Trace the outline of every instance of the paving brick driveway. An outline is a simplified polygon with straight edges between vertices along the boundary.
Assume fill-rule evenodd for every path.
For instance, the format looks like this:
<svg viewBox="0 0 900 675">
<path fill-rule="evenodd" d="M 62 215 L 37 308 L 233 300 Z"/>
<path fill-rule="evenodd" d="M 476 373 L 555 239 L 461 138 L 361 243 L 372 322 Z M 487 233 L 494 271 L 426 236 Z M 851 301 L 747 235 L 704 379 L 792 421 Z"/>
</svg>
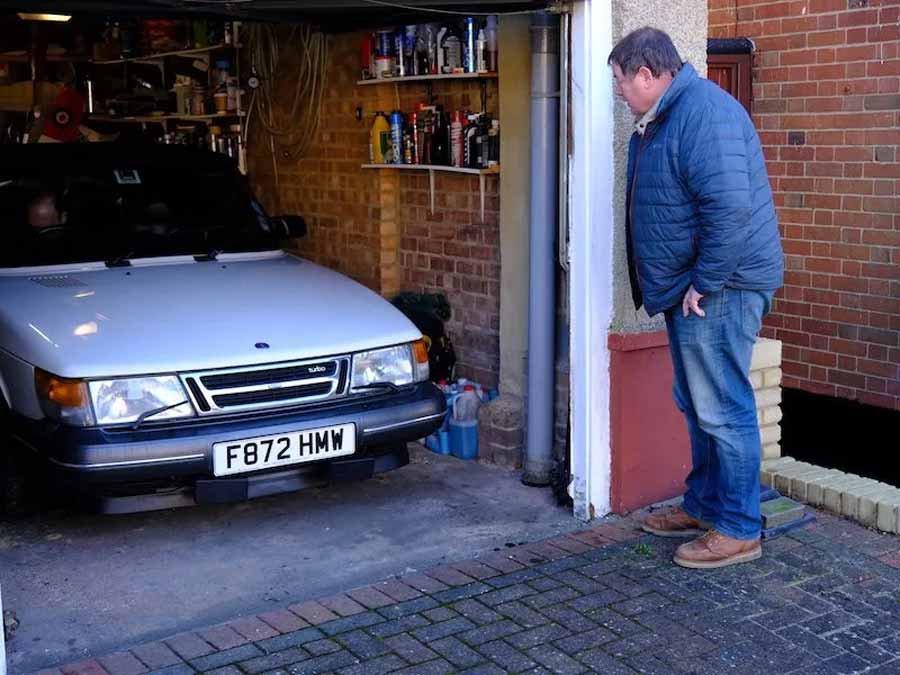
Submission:
<svg viewBox="0 0 900 675">
<path fill-rule="evenodd" d="M 821 513 L 817 524 L 766 544 L 764 558 L 752 563 L 710 572 L 680 569 L 669 562 L 678 541 L 642 535 L 632 519 L 603 524 L 573 535 L 496 552 L 468 561 L 256 616 L 47 671 L 42 675 L 113 675 L 213 673 L 217 675 L 334 675 L 548 673 L 753 675 L 784 673 L 815 675 L 900 673 L 900 538 L 874 533 L 848 522 Z"/>
</svg>

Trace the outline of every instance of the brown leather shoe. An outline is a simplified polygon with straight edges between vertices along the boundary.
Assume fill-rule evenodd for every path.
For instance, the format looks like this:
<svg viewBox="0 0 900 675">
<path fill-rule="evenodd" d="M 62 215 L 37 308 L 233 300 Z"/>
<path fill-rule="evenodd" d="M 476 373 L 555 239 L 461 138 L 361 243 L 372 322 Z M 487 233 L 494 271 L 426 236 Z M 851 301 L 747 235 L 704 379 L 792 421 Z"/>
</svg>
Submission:
<svg viewBox="0 0 900 675">
<path fill-rule="evenodd" d="M 700 535 L 706 530 L 711 529 L 711 524 L 694 518 L 685 512 L 681 506 L 675 506 L 667 511 L 651 514 L 644 521 L 642 529 L 646 532 L 665 537 L 688 537 Z"/>
<path fill-rule="evenodd" d="M 760 539 L 742 540 L 729 537 L 714 530 L 710 530 L 697 539 L 679 546 L 674 557 L 674 562 L 683 567 L 699 569 L 712 569 L 740 563 L 748 562 L 760 558 L 762 554 Z"/>
</svg>

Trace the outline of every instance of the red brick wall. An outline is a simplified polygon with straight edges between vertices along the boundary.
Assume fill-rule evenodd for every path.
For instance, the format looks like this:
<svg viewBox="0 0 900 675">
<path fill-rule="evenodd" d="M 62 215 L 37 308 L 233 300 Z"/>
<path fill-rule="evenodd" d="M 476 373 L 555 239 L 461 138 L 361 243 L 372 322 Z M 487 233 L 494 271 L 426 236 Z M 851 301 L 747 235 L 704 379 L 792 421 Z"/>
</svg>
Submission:
<svg viewBox="0 0 900 675">
<path fill-rule="evenodd" d="M 779 214 L 786 259 L 786 282 L 765 325 L 764 334 L 784 341 L 784 385 L 888 408 L 900 409 L 900 112 L 900 0 L 709 0 L 709 37 L 750 37 L 756 44 L 753 69 L 753 115 L 763 143 Z"/>
<path fill-rule="evenodd" d="M 481 222 L 478 180 L 476 176 L 436 174 L 435 213 L 429 214 L 429 181 L 427 175 L 410 175 L 401 177 L 401 219 L 403 230 L 400 254 L 402 285 L 405 289 L 447 295 L 453 309 L 453 315 L 447 326 L 459 360 L 459 374 L 492 387 L 496 387 L 499 374 L 499 307 L 500 285 L 499 218 L 499 178 L 491 177 L 486 180 L 485 221 Z"/>
<path fill-rule="evenodd" d="M 296 213 L 306 217 L 310 235 L 297 243 L 301 256 L 340 271 L 388 297 L 400 290 L 445 293 L 454 314 L 446 326 L 456 347 L 459 374 L 496 387 L 499 371 L 499 177 L 486 178 L 485 219 L 481 221 L 478 177 L 436 173 L 435 212 L 430 214 L 428 173 L 360 169 L 368 160 L 369 129 L 374 111 L 398 108 L 408 113 L 426 94 L 426 86 L 413 84 L 357 86 L 359 34 L 333 36 L 321 126 L 315 144 L 305 160 L 280 160 L 278 166 L 279 185 L 275 184 L 271 157 L 265 144 L 251 140 L 251 179 L 270 212 Z M 467 82 L 437 82 L 432 93 L 447 108 L 481 108 L 481 86 Z M 494 81 L 486 87 L 488 110 L 497 111 L 497 87 Z M 355 107 L 363 107 L 364 121 L 355 120 Z M 283 79 L 290 83 L 291 73 L 286 69 Z"/>
</svg>

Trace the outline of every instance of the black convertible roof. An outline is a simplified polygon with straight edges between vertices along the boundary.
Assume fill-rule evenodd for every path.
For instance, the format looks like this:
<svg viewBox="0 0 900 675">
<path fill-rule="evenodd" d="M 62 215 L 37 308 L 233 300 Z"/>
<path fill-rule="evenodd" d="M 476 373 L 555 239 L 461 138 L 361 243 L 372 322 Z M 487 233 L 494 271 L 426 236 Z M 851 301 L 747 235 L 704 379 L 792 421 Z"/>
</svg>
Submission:
<svg viewBox="0 0 900 675">
<path fill-rule="evenodd" d="M 86 173 L 103 167 L 116 168 L 165 167 L 194 169 L 198 171 L 230 173 L 236 171 L 235 161 L 224 155 L 203 149 L 184 145 L 114 143 L 61 143 L 11 144 L 0 146 L 0 170 L 7 174 L 21 168 L 25 174 L 46 169 L 49 173 L 65 167 L 67 171 L 83 167 Z"/>
</svg>

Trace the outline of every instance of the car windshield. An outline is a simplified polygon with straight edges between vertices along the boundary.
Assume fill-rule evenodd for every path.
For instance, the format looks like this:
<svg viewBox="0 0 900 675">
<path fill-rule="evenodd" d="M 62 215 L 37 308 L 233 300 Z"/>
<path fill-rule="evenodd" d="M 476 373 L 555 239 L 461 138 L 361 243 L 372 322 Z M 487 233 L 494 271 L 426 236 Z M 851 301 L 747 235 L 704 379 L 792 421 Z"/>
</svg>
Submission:
<svg viewBox="0 0 900 675">
<path fill-rule="evenodd" d="M 160 151 L 153 151 L 154 161 L 120 160 L 106 156 L 103 161 L 68 161 L 42 161 L 14 167 L 4 161 L 0 168 L 0 266 L 13 267 L 102 261 L 118 265 L 131 258 L 185 255 L 214 255 L 218 253 L 269 250 L 279 247 L 262 207 L 254 200 L 239 173 L 227 163 L 196 155 L 193 162 L 182 152 L 169 156 L 182 161 L 175 162 L 159 161 Z"/>
</svg>

